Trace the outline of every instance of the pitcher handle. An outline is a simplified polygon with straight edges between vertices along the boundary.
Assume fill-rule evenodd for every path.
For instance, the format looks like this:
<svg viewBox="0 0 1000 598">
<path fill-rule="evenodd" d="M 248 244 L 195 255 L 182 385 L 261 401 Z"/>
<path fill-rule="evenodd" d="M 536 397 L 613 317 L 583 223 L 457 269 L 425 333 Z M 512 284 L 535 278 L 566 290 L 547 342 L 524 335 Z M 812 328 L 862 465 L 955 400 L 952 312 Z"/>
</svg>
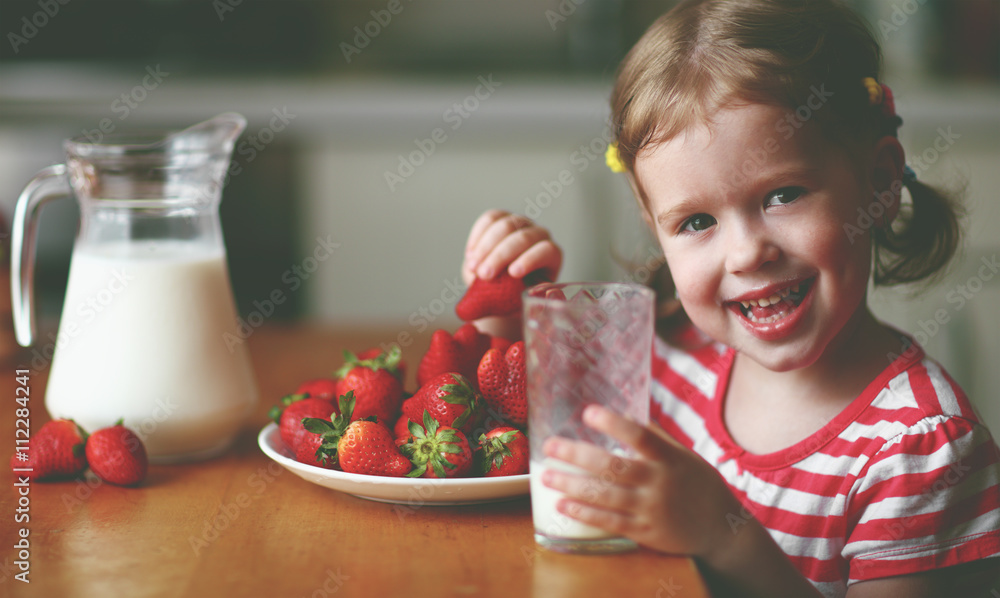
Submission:
<svg viewBox="0 0 1000 598">
<path fill-rule="evenodd" d="M 12 225 L 11 254 L 11 285 L 13 318 L 16 340 L 23 348 L 32 345 L 36 330 L 34 307 L 34 273 L 36 248 L 37 218 L 40 207 L 51 198 L 73 195 L 66 173 L 66 165 L 59 164 L 43 169 L 29 182 L 18 198 L 15 208 Z"/>
</svg>

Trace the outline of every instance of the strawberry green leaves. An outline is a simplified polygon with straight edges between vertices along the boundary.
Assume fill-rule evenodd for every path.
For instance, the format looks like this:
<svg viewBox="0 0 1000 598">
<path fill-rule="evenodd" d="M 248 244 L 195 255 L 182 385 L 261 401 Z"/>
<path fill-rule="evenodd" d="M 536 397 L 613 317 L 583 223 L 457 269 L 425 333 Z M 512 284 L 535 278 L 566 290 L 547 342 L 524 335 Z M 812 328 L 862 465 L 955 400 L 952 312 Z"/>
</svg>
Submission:
<svg viewBox="0 0 1000 598">
<path fill-rule="evenodd" d="M 402 447 L 403 454 L 409 458 L 415 467 L 407 477 L 422 477 L 443 478 L 458 477 L 467 473 L 471 467 L 472 459 L 471 447 L 466 437 L 461 431 L 449 426 L 441 426 L 429 413 L 424 411 L 423 426 L 410 421 L 409 430 L 413 439 Z"/>
</svg>

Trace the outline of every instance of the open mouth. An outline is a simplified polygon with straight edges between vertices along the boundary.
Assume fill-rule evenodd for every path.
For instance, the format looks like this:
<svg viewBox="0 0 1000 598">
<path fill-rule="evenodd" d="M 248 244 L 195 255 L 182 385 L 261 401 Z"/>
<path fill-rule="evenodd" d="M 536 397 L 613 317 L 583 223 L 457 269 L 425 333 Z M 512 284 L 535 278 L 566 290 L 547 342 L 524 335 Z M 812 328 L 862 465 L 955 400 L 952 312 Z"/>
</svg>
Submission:
<svg viewBox="0 0 1000 598">
<path fill-rule="evenodd" d="M 748 320 L 756 324 L 766 324 L 779 321 L 793 313 L 807 295 L 814 282 L 812 278 L 782 289 L 768 297 L 737 302 L 731 304 Z"/>
</svg>

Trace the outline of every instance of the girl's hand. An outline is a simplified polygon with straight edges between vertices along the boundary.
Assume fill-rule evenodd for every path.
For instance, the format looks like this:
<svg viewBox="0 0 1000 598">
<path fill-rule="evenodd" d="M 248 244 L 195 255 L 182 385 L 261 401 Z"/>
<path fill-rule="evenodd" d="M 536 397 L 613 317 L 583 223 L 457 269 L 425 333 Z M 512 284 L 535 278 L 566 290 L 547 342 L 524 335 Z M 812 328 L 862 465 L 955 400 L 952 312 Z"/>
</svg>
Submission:
<svg viewBox="0 0 1000 598">
<path fill-rule="evenodd" d="M 551 281 L 557 278 L 562 262 L 562 251 L 552 240 L 548 230 L 537 225 L 527 217 L 498 210 L 490 210 L 481 215 L 473 225 L 466 246 L 462 274 L 466 284 L 470 284 L 474 278 L 490 279 L 506 269 L 512 277 L 520 278 L 536 270 L 542 269 Z"/>
<path fill-rule="evenodd" d="M 542 483 L 567 495 L 557 505 L 559 511 L 575 519 L 663 552 L 701 557 L 711 561 L 717 552 L 733 543 L 734 537 L 726 514 L 740 515 L 741 505 L 716 471 L 696 454 L 680 446 L 663 432 L 651 427 L 645 427 L 594 404 L 586 408 L 582 416 L 586 425 L 635 449 L 640 457 L 633 459 L 616 456 L 590 443 L 559 438 L 549 438 L 543 446 L 544 454 L 567 462 L 586 470 L 591 475 L 581 475 L 549 470 Z"/>
</svg>

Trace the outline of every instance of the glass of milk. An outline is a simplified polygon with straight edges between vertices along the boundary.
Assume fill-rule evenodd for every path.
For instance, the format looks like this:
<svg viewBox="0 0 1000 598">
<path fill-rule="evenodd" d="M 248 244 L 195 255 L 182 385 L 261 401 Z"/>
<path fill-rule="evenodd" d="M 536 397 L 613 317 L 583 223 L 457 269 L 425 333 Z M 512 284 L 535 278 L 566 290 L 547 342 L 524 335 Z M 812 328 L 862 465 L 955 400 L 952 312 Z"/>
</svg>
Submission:
<svg viewBox="0 0 1000 598">
<path fill-rule="evenodd" d="M 35 344 L 33 368 L 50 368 L 45 403 L 52 418 L 71 418 L 91 432 L 121 419 L 140 435 L 153 462 L 184 461 L 211 457 L 227 449 L 257 402 L 257 390 L 245 344 L 238 340 L 237 321 L 218 210 L 234 143 L 247 124 L 243 116 L 229 112 L 181 131 L 131 137 L 111 135 L 66 140 L 66 163 L 44 169 L 27 185 L 16 204 L 12 240 L 12 287 L 16 336 L 23 347 Z M 70 194 L 77 198 L 82 216 L 73 251 L 66 296 L 57 334 L 36 340 L 32 293 L 33 263 L 37 211 L 45 201 Z"/>
<path fill-rule="evenodd" d="M 635 549 L 635 543 L 625 538 L 615 537 L 600 529 L 581 523 L 558 512 L 555 506 L 563 494 L 543 485 L 540 478 L 548 468 L 574 472 L 574 466 L 542 456 L 542 443 L 552 435 L 593 443 L 618 454 L 629 455 L 629 450 L 612 439 L 585 426 L 580 418 L 586 405 L 601 404 L 642 424 L 648 423 L 649 409 L 650 360 L 653 330 L 653 291 L 640 285 L 611 283 L 540 284 L 524 292 L 524 318 L 529 416 L 531 500 L 536 543 L 551 550 L 578 553 L 607 553 Z M 607 483 L 608 477 L 603 475 L 593 479 L 594 484 Z"/>
</svg>

